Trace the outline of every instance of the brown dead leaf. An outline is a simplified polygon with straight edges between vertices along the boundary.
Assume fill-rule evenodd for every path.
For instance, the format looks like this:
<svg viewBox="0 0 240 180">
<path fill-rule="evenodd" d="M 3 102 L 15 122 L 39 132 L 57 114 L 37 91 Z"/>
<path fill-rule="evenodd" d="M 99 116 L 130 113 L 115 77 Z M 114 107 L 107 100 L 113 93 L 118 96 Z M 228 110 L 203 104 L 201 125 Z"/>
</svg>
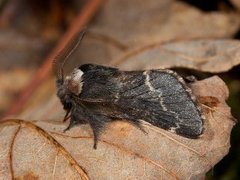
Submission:
<svg viewBox="0 0 240 180">
<path fill-rule="evenodd" d="M 130 48 L 138 47 L 147 44 L 155 42 L 164 42 L 169 40 L 182 39 L 203 38 L 230 37 L 237 32 L 240 24 L 238 14 L 218 12 L 203 12 L 196 8 L 179 1 L 169 0 L 156 1 L 154 0 L 143 1 L 135 0 L 127 1 L 129 0 L 108 0 L 103 8 L 99 13 L 91 27 L 92 30 L 96 32 L 117 40 Z"/>
<path fill-rule="evenodd" d="M 49 113 L 44 112 L 45 109 L 41 110 L 44 115 L 43 121 L 35 121 L 36 126 L 30 122 L 15 120 L 0 121 L 0 166 L 2 170 L 0 175 L 7 178 L 24 176 L 29 173 L 35 177 L 40 177 L 44 179 L 63 179 L 67 177 L 71 179 L 77 178 L 106 179 L 199 179 L 204 177 L 206 172 L 210 169 L 227 154 L 230 146 L 229 141 L 230 133 L 234 123 L 231 119 L 230 109 L 225 102 L 228 96 L 228 90 L 223 81 L 216 76 L 192 84 L 193 93 L 200 98 L 205 96 L 216 98 L 219 102 L 210 107 L 206 104 L 201 104 L 206 117 L 204 134 L 198 139 L 190 139 L 182 137 L 151 125 L 144 122 L 144 127 L 148 134 L 144 134 L 140 130 L 125 122 L 118 122 L 110 124 L 107 130 L 101 138 L 97 150 L 93 150 L 93 141 L 91 129 L 88 125 L 84 125 L 75 127 L 66 133 L 61 132 L 67 125 L 60 122 L 49 121 Z M 63 114 L 61 106 L 55 101 L 51 110 L 55 114 Z"/>
<path fill-rule="evenodd" d="M 0 134 L 1 143 L 0 150 L 1 154 L 0 159 L 0 165 L 1 169 L 0 174 L 1 178 L 6 179 L 20 179 L 27 176 L 35 177 L 41 177 L 41 179 L 88 179 L 87 175 L 84 171 L 68 152 L 54 139 L 47 132 L 31 123 L 17 119 L 13 120 L 1 121 Z"/>
<path fill-rule="evenodd" d="M 126 53 L 121 57 L 111 63 L 116 66 L 119 66 L 123 69 L 127 70 L 138 69 L 146 69 L 159 68 L 182 67 L 186 68 L 195 69 L 201 71 L 216 73 L 228 71 L 229 70 L 240 63 L 240 41 L 234 40 L 194 40 L 190 41 L 186 41 L 172 42 L 164 44 L 154 44 L 150 45 L 134 50 L 130 51 Z M 146 64 L 146 59 L 151 59 L 147 62 Z"/>
</svg>

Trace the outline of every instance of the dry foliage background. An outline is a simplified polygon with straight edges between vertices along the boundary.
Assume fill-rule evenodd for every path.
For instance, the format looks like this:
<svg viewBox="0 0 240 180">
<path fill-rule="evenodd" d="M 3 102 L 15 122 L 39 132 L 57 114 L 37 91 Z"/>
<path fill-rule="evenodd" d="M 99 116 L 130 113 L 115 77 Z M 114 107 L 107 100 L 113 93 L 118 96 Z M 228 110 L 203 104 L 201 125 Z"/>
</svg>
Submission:
<svg viewBox="0 0 240 180">
<path fill-rule="evenodd" d="M 0 112 L 3 118 L 0 122 L 0 179 L 152 179 L 201 179 L 206 178 L 206 172 L 208 179 L 236 179 L 240 177 L 237 170 L 240 163 L 239 154 L 239 126 L 235 126 L 231 139 L 231 132 L 235 122 L 233 116 L 239 119 L 240 95 L 240 43 L 239 39 L 240 17 L 239 12 L 240 4 L 237 0 L 227 1 L 189 1 L 165 0 L 161 1 L 117 0 L 66 1 L 62 0 L 45 1 L 15 0 L 6 0 L 0 2 L 0 98 Z M 118 122 L 110 124 L 101 138 L 97 150 L 92 149 L 93 141 L 91 129 L 86 125 L 75 127 L 66 133 L 62 133 L 68 124 L 62 122 L 64 112 L 56 94 L 54 78 L 51 73 L 51 64 L 52 58 L 67 42 L 70 37 L 88 22 L 88 31 L 80 46 L 67 63 L 66 68 L 67 73 L 74 67 L 86 63 L 95 63 L 115 66 L 125 70 L 161 68 L 172 68 L 184 75 L 194 75 L 200 80 L 190 85 L 202 108 L 206 117 L 204 134 L 200 139 L 194 140 L 181 137 L 145 123 L 144 127 L 148 133 L 147 135 L 126 122 Z M 229 153 L 230 143 L 232 146 Z"/>
</svg>

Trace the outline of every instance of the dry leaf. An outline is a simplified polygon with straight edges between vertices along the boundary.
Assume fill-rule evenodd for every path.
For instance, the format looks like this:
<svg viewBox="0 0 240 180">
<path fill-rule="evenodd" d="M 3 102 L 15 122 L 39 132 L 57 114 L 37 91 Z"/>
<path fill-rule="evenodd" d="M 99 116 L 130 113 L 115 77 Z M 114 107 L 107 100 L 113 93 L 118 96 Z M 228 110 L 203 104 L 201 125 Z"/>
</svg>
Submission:
<svg viewBox="0 0 240 180">
<path fill-rule="evenodd" d="M 145 1 L 133 0 L 130 1 L 126 0 L 108 0 L 103 8 L 99 13 L 91 27 L 92 30 L 96 32 L 117 40 L 130 48 L 141 46 L 145 44 L 156 42 L 161 42 L 169 40 L 181 39 L 185 39 L 213 37 L 230 37 L 237 32 L 240 24 L 239 18 L 237 14 L 231 14 L 219 12 L 211 12 L 209 13 L 203 12 L 198 9 L 179 1 L 169 0 L 158 1 L 152 0 Z"/>
<path fill-rule="evenodd" d="M 134 66 L 134 69 L 152 69 L 152 67 L 157 68 L 183 67 L 186 68 L 195 69 L 201 71 L 216 73 L 228 71 L 229 70 L 240 63 L 240 41 L 234 40 L 194 40 L 190 41 L 186 41 L 172 42 L 164 44 L 154 44 L 150 45 L 134 50 L 127 52 L 121 57 L 115 60 L 112 64 L 116 66 L 120 66 L 122 69 L 131 70 Z M 146 63 L 146 59 L 150 59 L 151 60 Z"/>
<path fill-rule="evenodd" d="M 0 159 L 0 166 L 1 168 L 0 177 L 4 179 L 28 179 L 30 176 L 34 179 L 39 179 L 37 178 L 46 179 L 88 179 L 86 174 L 83 170 L 78 164 L 64 148 L 45 131 L 30 123 L 24 121 L 18 120 L 11 120 L 7 121 L 1 121 L 0 134 L 1 143 L 0 150 L 1 154 Z"/>
<path fill-rule="evenodd" d="M 196 82 L 192 86 L 193 91 L 201 102 L 206 118 L 204 135 L 199 139 L 188 139 L 169 132 L 146 123 L 144 123 L 144 127 L 148 134 L 145 134 L 128 123 L 120 122 L 113 123 L 108 126 L 108 130 L 102 136 L 97 150 L 93 150 L 93 141 L 91 129 L 88 125 L 84 125 L 75 127 L 66 133 L 61 132 L 67 125 L 60 122 L 48 121 L 46 120 L 49 114 L 45 112 L 45 119 L 42 121 L 36 121 L 35 125 L 29 122 L 17 120 L 0 121 L 0 168 L 5 170 L 0 172 L 0 176 L 5 178 L 31 176 L 46 179 L 54 178 L 59 179 L 63 179 L 67 177 L 71 179 L 77 178 L 104 179 L 196 179 L 203 178 L 206 172 L 210 169 L 220 160 L 226 155 L 230 147 L 229 142 L 230 133 L 234 123 L 231 116 L 229 107 L 224 103 L 228 96 L 228 92 L 227 88 L 222 80 L 216 76 L 211 78 Z M 56 106 L 51 109 L 55 114 L 63 113 L 61 107 Z"/>
</svg>

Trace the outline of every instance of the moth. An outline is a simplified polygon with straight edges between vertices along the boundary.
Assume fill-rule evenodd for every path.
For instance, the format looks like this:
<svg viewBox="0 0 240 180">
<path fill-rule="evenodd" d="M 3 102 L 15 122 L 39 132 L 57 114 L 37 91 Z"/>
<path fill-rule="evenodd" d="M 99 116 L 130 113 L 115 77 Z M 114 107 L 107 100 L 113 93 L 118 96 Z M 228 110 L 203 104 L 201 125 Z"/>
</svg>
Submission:
<svg viewBox="0 0 240 180">
<path fill-rule="evenodd" d="M 94 144 L 93 148 L 96 149 L 99 138 L 107 124 L 116 120 L 124 120 L 130 123 L 144 131 L 141 122 L 142 120 L 160 128 L 173 132 L 181 136 L 189 138 L 198 138 L 203 132 L 203 124 L 204 118 L 194 96 L 184 79 L 175 72 L 167 69 L 157 69 L 137 71 L 122 71 L 117 68 L 93 64 L 86 64 L 74 69 L 70 74 L 65 77 L 63 71 L 63 67 L 66 60 L 76 48 L 83 37 L 84 32 L 81 32 L 78 38 L 73 39 L 56 58 L 54 62 L 53 67 L 56 77 L 57 95 L 66 111 L 66 115 L 64 119 L 70 118 L 70 123 L 66 130 L 68 130 L 76 125 L 88 123 L 92 129 L 94 137 Z"/>
</svg>

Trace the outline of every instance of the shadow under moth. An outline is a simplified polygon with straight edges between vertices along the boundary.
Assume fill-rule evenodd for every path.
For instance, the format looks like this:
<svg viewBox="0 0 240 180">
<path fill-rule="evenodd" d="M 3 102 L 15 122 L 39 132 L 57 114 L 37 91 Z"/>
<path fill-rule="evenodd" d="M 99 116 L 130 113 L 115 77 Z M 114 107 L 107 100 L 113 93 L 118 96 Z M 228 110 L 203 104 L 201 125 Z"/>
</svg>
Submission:
<svg viewBox="0 0 240 180">
<path fill-rule="evenodd" d="M 122 71 L 116 68 L 92 64 L 85 64 L 73 70 L 68 76 L 64 77 L 63 67 L 66 60 L 76 48 L 83 37 L 85 31 L 82 31 L 61 51 L 54 61 L 53 65 L 53 69 L 57 78 L 56 83 L 58 91 L 57 95 L 60 99 L 66 112 L 65 120 L 70 118 L 70 125 L 64 130 L 68 130 L 74 126 L 80 124 L 84 124 L 88 123 L 92 129 L 94 137 L 94 149 L 96 149 L 99 137 L 104 130 L 106 124 L 116 120 L 124 120 L 134 125 L 144 131 L 140 121 L 144 120 L 153 125 L 158 127 L 188 138 L 198 138 L 203 132 L 203 122 L 204 118 L 193 94 L 184 79 L 171 70 L 163 69 L 136 71 Z"/>
</svg>

